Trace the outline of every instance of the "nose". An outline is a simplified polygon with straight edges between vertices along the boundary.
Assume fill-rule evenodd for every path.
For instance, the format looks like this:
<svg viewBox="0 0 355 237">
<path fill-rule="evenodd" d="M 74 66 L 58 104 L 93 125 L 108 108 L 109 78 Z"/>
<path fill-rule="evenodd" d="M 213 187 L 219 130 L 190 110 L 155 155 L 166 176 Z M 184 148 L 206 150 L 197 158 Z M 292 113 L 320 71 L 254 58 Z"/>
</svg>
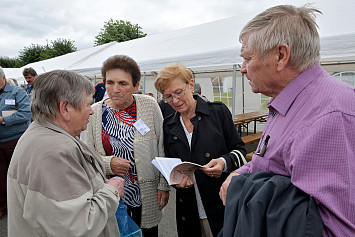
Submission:
<svg viewBox="0 0 355 237">
<path fill-rule="evenodd" d="M 90 112 L 89 110 L 91 116 L 92 115 L 94 114 L 94 111 L 90 105 Z"/>
<path fill-rule="evenodd" d="M 115 84 L 113 90 L 114 88 L 114 92 L 119 92 L 121 88 L 119 84 Z"/>
<path fill-rule="evenodd" d="M 179 99 L 174 96 L 172 96 L 172 103 L 176 103 L 179 102 L 180 99 Z"/>
</svg>

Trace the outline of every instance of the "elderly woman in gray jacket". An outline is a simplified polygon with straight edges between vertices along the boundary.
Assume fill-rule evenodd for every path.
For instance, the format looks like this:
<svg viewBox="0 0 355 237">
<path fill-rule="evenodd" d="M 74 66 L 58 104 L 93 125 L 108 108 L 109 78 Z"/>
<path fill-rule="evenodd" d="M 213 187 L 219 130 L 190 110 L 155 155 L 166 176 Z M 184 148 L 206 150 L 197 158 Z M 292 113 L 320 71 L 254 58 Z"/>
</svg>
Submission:
<svg viewBox="0 0 355 237">
<path fill-rule="evenodd" d="M 169 196 L 169 186 L 166 181 L 154 167 L 151 163 L 155 156 L 164 156 L 163 145 L 162 115 L 156 101 L 149 96 L 135 94 L 138 90 L 141 73 L 137 63 L 129 56 L 117 55 L 107 59 L 103 64 L 101 71 L 109 98 L 93 105 L 94 114 L 90 119 L 87 130 L 81 134 L 81 139 L 96 150 L 102 157 L 105 163 L 107 176 L 119 176 L 125 178 L 125 184 L 123 202 L 128 206 L 128 212 L 141 228 L 145 237 L 158 236 L 158 224 L 161 218 L 161 209 L 167 204 Z"/>
<path fill-rule="evenodd" d="M 106 180 L 104 163 L 99 154 L 76 137 L 85 129 L 93 112 L 91 105 L 94 88 L 90 81 L 74 72 L 61 70 L 57 70 L 41 74 L 36 80 L 32 95 L 32 101 L 31 108 L 34 120 L 18 142 L 11 160 L 7 178 L 8 212 L 8 236 L 26 236 L 30 237 L 47 236 L 74 236 L 101 237 L 120 236 L 115 214 L 117 208 L 124 191 L 124 179 L 117 177 Z"/>
</svg>

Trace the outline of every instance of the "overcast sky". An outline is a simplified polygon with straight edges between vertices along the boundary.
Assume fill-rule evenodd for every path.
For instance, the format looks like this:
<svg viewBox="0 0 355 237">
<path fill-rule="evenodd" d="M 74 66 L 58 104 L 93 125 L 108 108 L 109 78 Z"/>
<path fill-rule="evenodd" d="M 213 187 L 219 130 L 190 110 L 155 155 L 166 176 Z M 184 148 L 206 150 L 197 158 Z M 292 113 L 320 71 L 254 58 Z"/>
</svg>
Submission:
<svg viewBox="0 0 355 237">
<path fill-rule="evenodd" d="M 311 1 L 299 0 L 202 0 L 31 0 L 0 0 L 1 11 L 0 26 L 0 56 L 17 57 L 20 50 L 32 44 L 44 45 L 48 42 L 61 38 L 73 40 L 78 50 L 93 47 L 95 37 L 108 19 L 129 21 L 142 27 L 143 32 L 151 35 L 209 22 L 239 15 L 250 15 L 250 18 L 269 7 L 281 4 L 292 4 L 299 6 L 310 2 L 324 13 L 317 18 L 321 36 L 355 32 L 355 0 L 315 0 Z M 240 20 L 246 23 L 249 19 L 244 18 Z"/>
</svg>

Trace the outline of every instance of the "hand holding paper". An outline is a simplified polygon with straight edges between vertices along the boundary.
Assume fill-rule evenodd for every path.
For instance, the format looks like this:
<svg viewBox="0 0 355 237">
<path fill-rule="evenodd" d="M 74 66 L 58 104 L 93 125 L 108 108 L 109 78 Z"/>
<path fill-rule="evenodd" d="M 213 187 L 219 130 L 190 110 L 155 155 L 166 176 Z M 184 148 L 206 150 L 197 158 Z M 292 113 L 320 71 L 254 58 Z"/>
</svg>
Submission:
<svg viewBox="0 0 355 237">
<path fill-rule="evenodd" d="M 183 180 L 185 175 L 189 177 L 193 180 L 193 174 L 196 169 L 200 167 L 202 167 L 202 165 L 197 164 L 189 162 L 182 162 L 180 158 L 175 158 L 155 157 L 155 158 L 152 162 L 152 163 L 163 175 L 169 184 L 169 185 L 180 184 Z"/>
</svg>

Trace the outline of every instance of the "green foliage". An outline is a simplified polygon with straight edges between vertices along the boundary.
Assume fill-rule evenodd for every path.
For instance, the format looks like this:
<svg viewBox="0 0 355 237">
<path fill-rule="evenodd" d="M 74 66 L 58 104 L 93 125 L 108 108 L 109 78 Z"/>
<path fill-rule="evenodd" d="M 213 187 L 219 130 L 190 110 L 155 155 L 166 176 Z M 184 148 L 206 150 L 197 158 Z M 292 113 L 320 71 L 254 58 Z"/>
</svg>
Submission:
<svg viewBox="0 0 355 237">
<path fill-rule="evenodd" d="M 137 24 L 133 24 L 129 21 L 117 20 L 110 19 L 109 21 L 104 23 L 104 27 L 101 30 L 97 36 L 95 36 L 95 42 L 94 40 L 95 46 L 96 46 L 104 44 L 115 41 L 118 42 L 122 42 L 134 39 L 145 37 L 147 34 L 146 34 L 141 31 L 142 27 L 141 27 Z"/>
<path fill-rule="evenodd" d="M 36 62 L 41 60 L 41 53 L 45 51 L 45 47 L 41 45 L 37 44 L 31 44 L 31 45 L 19 51 L 20 55 L 19 54 L 19 59 L 22 61 L 23 65 L 30 64 L 28 63 Z"/>
<path fill-rule="evenodd" d="M 0 57 L 0 66 L 4 68 L 18 68 L 23 66 L 22 62 L 17 58 L 12 58 L 5 56 L 4 57 Z"/>
<path fill-rule="evenodd" d="M 53 41 L 51 41 L 50 45 L 46 47 L 44 51 L 41 53 L 40 58 L 42 60 L 53 58 L 58 56 L 65 55 L 65 54 L 77 51 L 77 49 L 75 45 L 74 46 L 74 42 L 75 41 L 58 38 L 57 40 Z"/>
<path fill-rule="evenodd" d="M 45 46 L 37 44 L 31 44 L 30 46 L 26 47 L 18 52 L 20 53 L 19 58 L 22 65 L 22 66 L 31 63 L 40 61 L 67 54 L 73 52 L 77 51 L 77 49 L 75 45 L 74 46 L 74 42 L 75 41 L 58 38 L 50 43 L 49 45 Z"/>
</svg>

